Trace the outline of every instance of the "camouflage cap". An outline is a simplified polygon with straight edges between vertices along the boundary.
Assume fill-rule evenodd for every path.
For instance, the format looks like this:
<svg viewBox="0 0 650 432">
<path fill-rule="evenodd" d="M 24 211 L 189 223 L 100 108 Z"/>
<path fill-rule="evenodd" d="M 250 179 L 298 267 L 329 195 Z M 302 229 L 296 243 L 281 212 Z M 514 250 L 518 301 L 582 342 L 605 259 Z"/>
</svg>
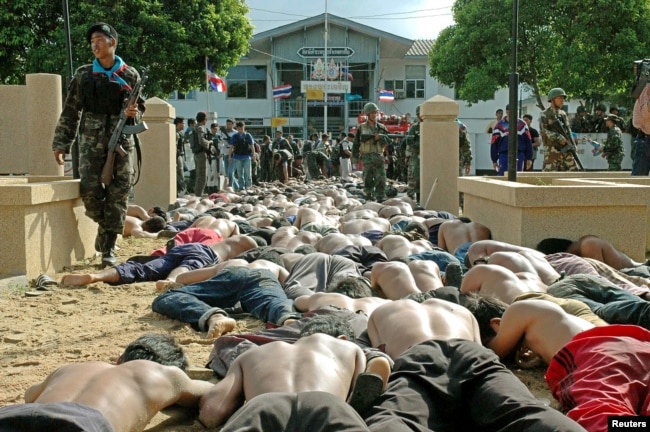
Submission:
<svg viewBox="0 0 650 432">
<path fill-rule="evenodd" d="M 106 23 L 102 22 L 95 23 L 87 30 L 86 35 L 87 42 L 90 43 L 91 38 L 93 33 L 98 32 L 102 33 L 111 38 L 117 41 L 118 37 L 116 30 L 113 27 Z"/>
</svg>

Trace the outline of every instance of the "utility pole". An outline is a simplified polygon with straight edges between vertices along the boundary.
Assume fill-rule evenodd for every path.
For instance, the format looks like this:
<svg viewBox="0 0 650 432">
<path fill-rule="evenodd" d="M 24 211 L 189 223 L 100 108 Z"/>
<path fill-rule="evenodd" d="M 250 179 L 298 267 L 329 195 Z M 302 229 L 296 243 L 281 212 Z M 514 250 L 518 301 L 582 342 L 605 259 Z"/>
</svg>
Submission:
<svg viewBox="0 0 650 432">
<path fill-rule="evenodd" d="M 327 56 L 328 42 L 328 29 L 327 6 L 327 0 L 325 0 L 325 20 L 324 43 L 324 61 L 325 69 L 324 92 L 324 129 L 321 133 L 328 133 L 328 90 L 327 86 L 328 78 L 328 72 L 329 72 Z"/>
<path fill-rule="evenodd" d="M 517 128 L 517 124 L 519 115 L 518 104 L 518 97 L 519 77 L 517 71 L 517 52 L 518 30 L 518 6 L 519 0 L 513 0 L 512 17 L 512 52 L 511 56 L 512 66 L 512 71 L 509 77 L 509 111 L 508 154 L 508 181 L 516 182 L 517 172 L 518 139 Z"/>
</svg>

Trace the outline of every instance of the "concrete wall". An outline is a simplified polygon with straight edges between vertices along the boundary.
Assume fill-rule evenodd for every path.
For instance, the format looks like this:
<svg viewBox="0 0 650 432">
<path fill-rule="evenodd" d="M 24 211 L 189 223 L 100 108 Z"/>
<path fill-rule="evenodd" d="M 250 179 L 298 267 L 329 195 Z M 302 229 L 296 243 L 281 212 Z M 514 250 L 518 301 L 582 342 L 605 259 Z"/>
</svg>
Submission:
<svg viewBox="0 0 650 432">
<path fill-rule="evenodd" d="M 28 279 L 33 279 L 41 273 L 53 273 L 84 259 L 94 257 L 94 241 L 97 225 L 84 215 L 84 207 L 79 195 L 79 181 L 61 177 L 0 177 L 0 232 L 4 233 L 0 246 L 0 279 L 9 276 L 26 275 Z"/>
<path fill-rule="evenodd" d="M 63 167 L 55 163 L 51 147 L 55 127 L 62 109 L 61 76 L 51 74 L 27 74 L 26 79 L 26 85 L 0 86 L 0 151 L 3 156 L 0 160 L 0 174 L 63 175 Z"/>
<path fill-rule="evenodd" d="M 596 235 L 609 241 L 618 249 L 637 261 L 645 261 L 646 241 L 648 234 L 648 196 L 650 188 L 642 185 L 617 183 L 606 178 L 598 181 L 581 181 L 574 179 L 570 186 L 562 177 L 563 173 L 555 173 L 555 179 L 548 177 L 543 181 L 540 177 L 528 179 L 530 183 L 523 181 L 511 182 L 495 177 L 463 177 L 458 179 L 458 188 L 464 195 L 464 215 L 489 227 L 494 239 L 533 248 L 540 240 L 550 237 L 558 237 L 576 240 L 585 235 Z"/>
</svg>

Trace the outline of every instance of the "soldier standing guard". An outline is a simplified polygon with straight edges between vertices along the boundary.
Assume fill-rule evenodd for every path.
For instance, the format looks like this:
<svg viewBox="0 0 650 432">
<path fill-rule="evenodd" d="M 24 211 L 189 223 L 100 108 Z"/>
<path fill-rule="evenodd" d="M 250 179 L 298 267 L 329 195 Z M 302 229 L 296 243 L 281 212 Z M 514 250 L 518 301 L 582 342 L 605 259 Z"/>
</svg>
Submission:
<svg viewBox="0 0 650 432">
<path fill-rule="evenodd" d="M 406 149 L 405 151 L 408 162 L 407 175 L 407 196 L 419 203 L 420 195 L 420 125 L 421 121 L 420 113 L 421 105 L 418 105 L 415 112 L 417 121 L 409 128 L 406 139 Z"/>
<path fill-rule="evenodd" d="M 572 137 L 566 112 L 562 109 L 566 95 L 563 89 L 559 88 L 552 88 L 548 95 L 549 107 L 541 113 L 540 120 L 540 130 L 545 148 L 543 168 L 543 171 L 577 171 L 578 167 L 574 157 L 570 151 L 561 151 L 569 149 L 572 143 L 569 141 Z"/>
<path fill-rule="evenodd" d="M 136 69 L 127 65 L 115 52 L 119 37 L 113 27 L 103 22 L 97 22 L 86 31 L 86 38 L 95 57 L 93 63 L 78 68 L 69 86 L 64 106 L 55 131 L 52 147 L 55 159 L 59 165 L 64 164 L 63 156 L 67 153 L 80 130 L 79 154 L 80 193 L 88 216 L 99 224 L 95 248 L 102 254 L 102 265 L 113 265 L 117 262 L 114 251 L 117 235 L 122 233 L 127 209 L 128 198 L 133 184 L 133 150 L 135 143 L 132 135 L 122 137 L 119 143 L 127 154 L 123 157 L 117 154 L 114 161 L 113 181 L 107 186 L 101 185 L 100 176 L 107 156 L 108 144 L 123 108 L 123 104 L 140 78 Z M 125 107 L 124 112 L 131 123 L 144 109 L 144 100 Z"/>
<path fill-rule="evenodd" d="M 377 116 L 379 112 L 378 106 L 374 103 L 367 103 L 364 107 L 364 112 L 367 117 L 367 121 L 359 125 L 354 141 L 352 153 L 355 158 L 361 157 L 364 167 L 363 173 L 365 198 L 370 201 L 375 200 L 379 202 L 385 200 L 386 174 L 383 153 L 384 146 L 390 143 L 389 132 L 385 126 L 377 121 Z"/>
<path fill-rule="evenodd" d="M 608 171 L 621 171 L 622 169 L 621 165 L 624 155 L 621 129 L 616 124 L 621 120 L 618 116 L 611 114 L 606 117 L 606 124 L 609 129 L 608 134 L 602 149 L 602 156 L 608 160 Z"/>
</svg>

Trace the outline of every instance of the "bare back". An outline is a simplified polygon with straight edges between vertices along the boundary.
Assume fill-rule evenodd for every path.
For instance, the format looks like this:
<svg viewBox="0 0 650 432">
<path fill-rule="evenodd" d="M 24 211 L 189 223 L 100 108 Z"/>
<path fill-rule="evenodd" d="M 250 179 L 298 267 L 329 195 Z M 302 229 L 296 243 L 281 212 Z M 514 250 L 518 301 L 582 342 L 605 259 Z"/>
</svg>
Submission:
<svg viewBox="0 0 650 432">
<path fill-rule="evenodd" d="M 536 292 L 545 292 L 545 290 L 535 289 L 520 279 L 517 275 L 508 269 L 498 265 L 485 264 L 475 266 L 468 270 L 463 279 L 460 290 L 462 294 L 478 293 L 481 297 L 494 297 L 510 305 L 517 296 L 533 291 Z"/>
<path fill-rule="evenodd" d="M 397 300 L 412 294 L 416 294 L 421 292 L 418 287 L 408 265 L 402 262 L 393 261 L 387 262 L 379 262 L 374 264 L 371 271 L 371 288 L 375 291 L 382 297 L 393 300 Z"/>
<path fill-rule="evenodd" d="M 216 384 L 201 400 L 199 418 L 204 425 L 210 427 L 218 426 L 226 421 L 244 402 L 262 394 L 274 392 L 291 392 L 324 391 L 346 400 L 356 378 L 366 368 L 366 361 L 362 350 L 355 343 L 322 334 L 315 334 L 300 339 L 292 345 L 278 340 L 249 350 L 239 356 L 231 366 L 223 380 Z"/>
<path fill-rule="evenodd" d="M 368 327 L 368 332 L 372 346 L 381 348 L 394 360 L 410 347 L 429 340 L 436 340 L 463 339 L 481 343 L 478 325 L 470 311 L 459 305 L 439 299 L 430 299 L 420 304 L 410 300 L 397 300 L 376 309 L 369 318 Z"/>
<path fill-rule="evenodd" d="M 369 316 L 376 308 L 391 301 L 376 297 L 369 297 L 354 299 L 342 294 L 336 293 L 317 292 L 309 296 L 304 296 L 298 297 L 295 301 L 295 306 L 298 311 L 306 312 L 328 306 L 334 306 L 354 312 L 361 310 Z"/>
<path fill-rule="evenodd" d="M 500 321 L 499 328 L 496 336 L 487 344 L 500 358 L 504 358 L 517 349 L 522 339 L 526 346 L 539 355 L 548 364 L 554 355 L 558 351 L 576 335 L 595 326 L 583 319 L 566 313 L 556 303 L 540 300 L 522 300 L 514 303 L 507 308 Z"/>
<path fill-rule="evenodd" d="M 466 223 L 459 220 L 452 220 L 441 223 L 438 234 L 438 246 L 448 251 L 453 254 L 460 246 L 470 242 L 475 242 L 480 240 L 489 239 L 491 235 L 489 229 L 483 225 L 476 222 L 470 222 Z"/>
<path fill-rule="evenodd" d="M 164 408 L 178 402 L 185 405 L 195 404 L 202 394 L 213 387 L 207 382 L 190 380 L 185 373 L 176 367 L 166 366 L 145 360 L 133 360 L 117 366 L 102 362 L 94 362 L 66 365 L 53 372 L 44 382 L 29 389 L 25 396 L 26 402 L 46 403 L 71 402 L 87 406 L 101 412 L 116 432 L 142 431 L 155 414 Z"/>
</svg>

